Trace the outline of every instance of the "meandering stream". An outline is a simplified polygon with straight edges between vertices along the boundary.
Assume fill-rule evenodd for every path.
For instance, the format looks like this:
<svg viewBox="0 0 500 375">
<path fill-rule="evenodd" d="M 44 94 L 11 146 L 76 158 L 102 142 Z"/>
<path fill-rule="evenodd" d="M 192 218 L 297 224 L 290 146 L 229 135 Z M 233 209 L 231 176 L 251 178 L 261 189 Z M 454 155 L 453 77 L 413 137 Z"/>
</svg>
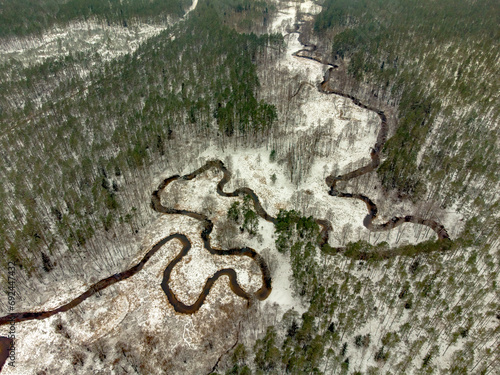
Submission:
<svg viewBox="0 0 500 375">
<path fill-rule="evenodd" d="M 175 175 L 163 180 L 151 196 L 151 207 L 156 211 L 163 214 L 180 214 L 194 218 L 202 222 L 203 228 L 201 235 L 205 249 L 214 255 L 231 256 L 245 256 L 254 260 L 260 268 L 262 275 L 262 287 L 252 295 L 242 289 L 237 280 L 237 272 L 232 268 L 221 269 L 207 279 L 200 295 L 192 305 L 187 305 L 178 300 L 170 288 L 171 274 L 173 269 L 191 249 L 191 243 L 185 235 L 176 233 L 162 239 L 150 248 L 139 263 L 129 269 L 106 278 L 92 285 L 86 291 L 69 302 L 53 310 L 37 312 L 19 312 L 0 317 L 0 326 L 16 322 L 47 318 L 75 307 L 96 293 L 116 283 L 129 278 L 139 272 L 157 251 L 169 241 L 178 240 L 182 245 L 182 249 L 168 265 L 164 271 L 161 287 L 176 312 L 187 314 L 192 314 L 200 309 L 216 280 L 222 276 L 228 276 L 230 287 L 235 294 L 249 301 L 254 297 L 260 300 L 266 299 L 272 291 L 272 282 L 269 270 L 263 258 L 254 250 L 248 247 L 225 250 L 211 247 L 210 236 L 213 229 L 213 223 L 206 215 L 191 211 L 169 208 L 162 205 L 160 196 L 169 184 L 179 179 L 192 180 L 204 172 L 212 168 L 218 169 L 224 173 L 216 188 L 219 195 L 225 197 L 235 197 L 247 194 L 251 197 L 256 213 L 265 220 L 275 223 L 277 219 L 268 214 L 262 206 L 256 192 L 244 186 L 231 192 L 225 192 L 224 187 L 230 180 L 231 174 L 220 160 L 213 160 L 191 173 L 183 176 Z M 347 181 L 376 170 L 380 164 L 380 153 L 387 139 L 388 129 L 387 118 L 384 112 L 378 109 L 364 104 L 358 99 L 350 95 L 330 87 L 329 83 L 333 69 L 338 68 L 331 64 L 322 81 L 318 86 L 318 90 L 326 95 L 339 95 L 349 99 L 357 106 L 377 113 L 380 119 L 380 128 L 376 142 L 370 153 L 371 161 L 366 165 L 343 175 L 327 177 L 325 181 L 331 196 L 343 198 L 354 198 L 365 202 L 368 212 L 363 221 L 364 226 L 372 231 L 388 231 L 406 222 L 424 225 L 436 232 L 439 241 L 449 240 L 449 236 L 444 226 L 435 221 L 410 215 L 401 217 L 395 217 L 383 224 L 374 224 L 378 211 L 376 204 L 370 199 L 362 194 L 341 192 L 336 187 L 337 181 Z M 328 243 L 329 235 L 333 229 L 331 223 L 326 219 L 317 219 L 316 222 L 321 226 L 320 247 Z M 295 52 L 295 56 L 323 63 L 320 59 L 313 56 L 314 46 Z M 388 250 L 380 257 L 388 258 L 399 254 L 394 250 Z M 0 358 L 5 362 L 7 350 L 3 344 Z M 365 259 L 370 255 L 362 252 L 355 255 L 360 259 Z M 303 86 L 311 83 L 303 82 L 293 96 L 297 95 Z M 343 253 L 345 247 L 332 248 L 339 253 Z"/>
</svg>

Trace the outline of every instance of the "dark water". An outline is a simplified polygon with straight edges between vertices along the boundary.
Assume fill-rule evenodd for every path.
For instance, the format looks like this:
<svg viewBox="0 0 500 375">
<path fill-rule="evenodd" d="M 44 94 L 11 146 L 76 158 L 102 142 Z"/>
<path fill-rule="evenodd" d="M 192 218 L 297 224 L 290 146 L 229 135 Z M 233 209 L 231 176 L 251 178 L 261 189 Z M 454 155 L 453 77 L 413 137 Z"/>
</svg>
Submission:
<svg viewBox="0 0 500 375">
<path fill-rule="evenodd" d="M 9 338 L 0 336 L 0 372 L 3 367 L 6 361 L 9 357 L 9 349 L 11 344 L 13 340 Z"/>
</svg>

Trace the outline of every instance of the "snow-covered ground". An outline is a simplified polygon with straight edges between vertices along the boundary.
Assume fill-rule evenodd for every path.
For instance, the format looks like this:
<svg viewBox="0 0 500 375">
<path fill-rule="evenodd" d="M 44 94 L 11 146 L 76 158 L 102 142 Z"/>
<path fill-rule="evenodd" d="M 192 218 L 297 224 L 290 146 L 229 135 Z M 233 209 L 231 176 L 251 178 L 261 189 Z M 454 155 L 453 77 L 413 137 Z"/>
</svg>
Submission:
<svg viewBox="0 0 500 375">
<path fill-rule="evenodd" d="M 84 52 L 97 53 L 105 60 L 110 60 L 124 54 L 133 52 L 145 40 L 166 29 L 169 25 L 158 25 L 140 24 L 129 27 L 114 25 L 108 26 L 95 21 L 86 23 L 76 22 L 64 27 L 55 27 L 38 37 L 13 39 L 0 41 L 0 63 L 14 59 L 25 65 L 30 65 L 42 62 L 48 58 L 63 56 L 76 52 Z"/>
</svg>

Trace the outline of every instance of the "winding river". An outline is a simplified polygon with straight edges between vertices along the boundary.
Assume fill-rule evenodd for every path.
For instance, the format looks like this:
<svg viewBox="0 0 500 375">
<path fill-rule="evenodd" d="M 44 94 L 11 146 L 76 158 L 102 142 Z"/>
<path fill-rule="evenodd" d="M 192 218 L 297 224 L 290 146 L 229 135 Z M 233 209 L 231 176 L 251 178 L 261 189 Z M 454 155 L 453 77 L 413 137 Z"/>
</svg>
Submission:
<svg viewBox="0 0 500 375">
<path fill-rule="evenodd" d="M 347 181 L 361 176 L 365 174 L 376 170 L 380 164 L 380 154 L 386 142 L 389 129 L 386 116 L 384 111 L 362 103 L 358 98 L 331 87 L 330 83 L 333 71 L 339 67 L 337 65 L 326 63 L 329 67 L 325 74 L 322 82 L 318 84 L 318 90 L 322 93 L 328 95 L 332 94 L 344 97 L 349 99 L 358 107 L 375 112 L 380 117 L 380 129 L 375 144 L 371 150 L 370 155 L 371 161 L 366 165 L 345 174 L 336 176 L 330 175 L 326 178 L 325 182 L 329 189 L 329 195 L 344 198 L 352 198 L 361 200 L 366 204 L 368 213 L 363 222 L 364 226 L 371 231 L 387 231 L 407 222 L 417 224 L 424 225 L 432 229 L 437 235 L 439 241 L 445 240 L 449 240 L 450 238 L 444 226 L 433 220 L 410 215 L 400 217 L 396 216 L 385 223 L 379 224 L 374 224 L 373 221 L 377 217 L 378 209 L 375 203 L 369 198 L 362 194 L 342 192 L 336 189 L 336 185 L 338 181 Z M 316 49 L 316 45 L 305 45 L 305 48 L 298 51 L 293 54 L 294 56 L 312 60 L 322 64 L 326 64 L 322 59 L 314 55 Z M 306 83 L 302 83 L 292 97 L 296 95 Z M 387 254 L 394 255 L 394 250 L 388 250 Z M 346 248 L 337 248 L 337 252 L 342 252 Z M 381 254 L 383 259 L 388 257 Z"/>
<path fill-rule="evenodd" d="M 31 312 L 13 313 L 0 318 L 0 326 L 15 322 L 21 322 L 29 320 L 48 318 L 58 313 L 67 311 L 81 303 L 96 293 L 115 283 L 129 278 L 139 272 L 150 259 L 163 245 L 174 239 L 180 241 L 183 247 L 179 254 L 173 259 L 165 269 L 161 286 L 169 301 L 177 312 L 191 314 L 199 310 L 215 281 L 224 274 L 230 278 L 230 287 L 237 295 L 250 301 L 251 297 L 237 282 L 236 273 L 233 269 L 224 269 L 220 270 L 210 278 L 206 282 L 201 295 L 193 305 L 188 306 L 179 301 L 169 287 L 170 275 L 174 266 L 190 251 L 191 243 L 185 235 L 176 233 L 162 239 L 152 246 L 139 263 L 129 269 L 106 278 L 94 284 L 86 291 L 68 303 L 63 305 L 56 309 L 42 312 Z M 210 243 L 210 235 L 213 229 L 213 224 L 205 215 L 191 211 L 171 209 L 162 205 L 160 197 L 161 192 L 172 182 L 179 179 L 190 180 L 211 168 L 217 168 L 223 171 L 224 176 L 217 186 L 217 191 L 221 196 L 234 197 L 240 194 L 249 194 L 254 201 L 254 206 L 257 213 L 267 220 L 274 221 L 275 219 L 269 216 L 262 207 L 257 195 L 250 188 L 241 188 L 229 193 L 223 192 L 223 186 L 230 180 L 230 174 L 220 160 L 208 162 L 203 166 L 192 173 L 184 176 L 175 175 L 164 180 L 152 194 L 151 206 L 155 211 L 165 214 L 182 214 L 200 220 L 204 226 L 201 235 L 205 248 L 212 254 L 227 256 L 246 256 L 256 261 L 262 271 L 262 287 L 255 293 L 255 297 L 260 300 L 266 299 L 272 290 L 270 272 L 263 258 L 254 250 L 248 247 L 228 250 L 213 248 Z"/>
<path fill-rule="evenodd" d="M 216 280 L 222 276 L 228 276 L 230 288 L 234 293 L 250 302 L 253 297 L 259 300 L 267 299 L 272 289 L 272 282 L 269 270 L 263 258 L 254 250 L 248 247 L 225 250 L 211 247 L 210 236 L 213 229 L 213 223 L 207 216 L 196 212 L 169 208 L 162 205 L 160 196 L 168 185 L 177 180 L 192 180 L 204 172 L 213 168 L 222 171 L 223 175 L 216 188 L 219 195 L 225 197 L 251 196 L 256 213 L 265 220 L 275 223 L 277 219 L 268 214 L 262 206 L 256 192 L 244 186 L 231 192 L 225 192 L 224 187 L 231 178 L 231 174 L 220 160 L 213 160 L 191 173 L 183 176 L 175 175 L 163 180 L 151 195 L 151 208 L 161 214 L 179 214 L 189 216 L 202 222 L 203 228 L 200 234 L 205 248 L 212 254 L 226 256 L 246 256 L 255 261 L 260 268 L 262 275 L 262 287 L 252 295 L 242 289 L 237 280 L 236 270 L 229 268 L 220 270 L 206 280 L 201 294 L 192 305 L 187 305 L 178 300 L 170 288 L 171 273 L 173 269 L 191 249 L 191 243 L 185 235 L 176 233 L 162 239 L 153 245 L 139 263 L 129 269 L 106 278 L 90 286 L 88 290 L 72 300 L 56 309 L 39 312 L 19 312 L 0 317 L 0 326 L 16 322 L 48 318 L 56 314 L 70 310 L 98 292 L 113 284 L 129 278 L 139 272 L 157 251 L 168 242 L 175 240 L 182 244 L 182 249 L 164 270 L 161 287 L 176 312 L 191 315 L 200 309 Z M 376 170 L 380 164 L 380 153 L 387 139 L 388 129 L 387 118 L 384 112 L 378 109 L 364 104 L 355 97 L 335 89 L 330 86 L 331 72 L 338 67 L 330 63 L 330 67 L 325 74 L 323 82 L 318 84 L 318 90 L 326 95 L 339 95 L 349 99 L 357 106 L 374 112 L 380 117 L 380 128 L 376 142 L 370 153 L 371 161 L 366 165 L 343 175 L 336 176 L 330 175 L 325 180 L 330 195 L 335 197 L 359 199 L 366 204 L 368 213 L 363 222 L 364 226 L 371 231 L 388 231 L 406 222 L 424 225 L 436 232 L 439 243 L 446 243 L 450 238 L 444 226 L 435 221 L 414 216 L 395 217 L 383 224 L 374 224 L 378 211 L 376 204 L 370 199 L 362 194 L 342 192 L 336 188 L 337 181 L 347 181 Z M 318 244 L 321 248 L 328 243 L 329 235 L 333 229 L 331 223 L 325 219 L 315 219 L 321 227 L 320 238 Z M 319 58 L 314 56 L 314 46 L 306 46 L 306 48 L 296 52 L 295 56 L 323 63 Z M 0 336 L 1 352 L 2 365 L 7 358 L 8 351 L 6 338 Z M 397 249 L 389 249 L 378 256 L 383 259 L 398 255 Z M 371 255 L 366 252 L 358 252 L 355 256 L 359 259 L 367 259 Z M 344 253 L 345 247 L 332 248 L 335 253 Z M 297 95 L 301 88 L 309 83 L 303 82 L 292 96 Z"/>
</svg>

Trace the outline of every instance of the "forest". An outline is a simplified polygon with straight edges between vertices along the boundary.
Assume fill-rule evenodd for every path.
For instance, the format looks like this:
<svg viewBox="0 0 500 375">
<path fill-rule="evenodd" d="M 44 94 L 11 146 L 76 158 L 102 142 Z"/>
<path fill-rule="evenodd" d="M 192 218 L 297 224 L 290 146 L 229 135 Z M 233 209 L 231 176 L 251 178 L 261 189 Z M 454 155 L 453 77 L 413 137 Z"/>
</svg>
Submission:
<svg viewBox="0 0 500 375">
<path fill-rule="evenodd" d="M 199 210 L 207 214 L 222 212 L 214 237 L 222 247 L 251 246 L 266 259 L 274 279 L 282 262 L 290 267 L 288 283 L 296 306 L 292 309 L 252 300 L 244 311 L 225 307 L 213 320 L 220 325 L 225 313 L 234 324 L 223 334 L 213 327 L 213 335 L 224 350 L 209 360 L 211 328 L 206 329 L 199 362 L 192 357 L 187 365 L 214 374 L 495 374 L 499 361 L 500 314 L 498 278 L 500 268 L 499 167 L 499 5 L 496 1 L 326 0 L 306 3 L 318 12 L 302 10 L 302 1 L 202 0 L 183 18 L 192 1 L 184 0 L 65 0 L 3 0 L 0 5 L 0 47 L 13 38 L 33 41 L 53 28 L 97 21 L 104 27 L 128 28 L 137 24 L 163 25 L 161 30 L 138 45 L 134 51 L 106 59 L 94 49 L 57 54 L 27 64 L 13 58 L 0 63 L 0 234 L 2 295 L 0 305 L 7 315 L 8 269 L 10 261 L 18 267 L 17 310 L 28 311 L 50 299 L 52 285 L 79 280 L 89 286 L 95 280 L 123 271 L 140 248 L 141 238 L 159 216 L 150 209 L 151 194 L 167 171 L 181 175 L 204 164 L 203 152 L 211 148 L 236 155 L 225 159 L 234 187 L 251 186 L 258 171 L 237 164 L 239 150 L 254 150 L 267 175 L 262 178 L 268 188 L 296 189 L 285 208 L 275 203 L 266 192 L 260 203 L 277 217 L 272 225 L 259 216 L 250 196 L 243 194 L 220 208 L 208 194 Z M 351 145 L 360 134 L 353 119 L 335 141 L 329 128 L 339 124 L 338 119 L 323 118 L 303 133 L 291 132 L 307 117 L 297 110 L 321 84 L 288 73 L 285 61 L 292 34 L 322 62 L 321 73 L 336 65 L 328 84 L 390 115 L 389 136 L 382 149 L 380 166 L 374 171 L 340 184 L 341 190 L 373 196 L 384 216 L 417 214 L 438 221 L 451 212 L 447 224 L 452 239 L 442 242 L 427 234 L 419 243 L 381 239 L 380 233 L 364 234 L 350 224 L 334 225 L 345 213 L 328 208 L 309 184 L 315 162 L 329 157 L 342 141 Z M 92 363 L 120 366 L 128 373 L 190 373 L 182 367 L 191 348 L 164 353 L 155 349 L 170 345 L 172 338 L 127 326 L 117 342 L 105 336 L 81 348 L 65 348 L 73 373 L 87 373 Z M 72 341 L 69 321 L 84 321 L 82 309 L 75 309 L 64 322 L 51 323 L 59 337 Z M 371 155 L 368 149 L 364 158 L 341 167 L 330 159 L 321 178 L 360 168 Z M 330 241 L 321 246 L 319 218 L 334 222 Z M 273 24 L 288 11 L 294 19 L 277 32 Z M 58 363 L 52 363 L 38 373 L 57 373 Z M 187 324 L 171 335 L 185 340 Z M 141 344 L 124 344 L 131 331 Z M 182 200 L 172 192 L 170 205 L 177 208 Z M 349 111 L 346 98 L 339 116 L 350 116 Z M 367 121 L 379 126 L 376 114 Z"/>
<path fill-rule="evenodd" d="M 36 34 L 40 34 L 47 29 L 55 25 L 63 26 L 72 21 L 85 21 L 92 17 L 103 20 L 109 24 L 118 23 L 125 27 L 140 19 L 151 21 L 157 21 L 170 15 L 178 17 L 184 15 L 184 10 L 191 2 L 187 0 L 156 0 L 152 1 L 138 0 L 127 0 L 123 1 L 113 0 L 100 1 L 94 0 L 6 0 L 2 2 L 2 12 L 0 12 L 0 38 Z"/>
</svg>

